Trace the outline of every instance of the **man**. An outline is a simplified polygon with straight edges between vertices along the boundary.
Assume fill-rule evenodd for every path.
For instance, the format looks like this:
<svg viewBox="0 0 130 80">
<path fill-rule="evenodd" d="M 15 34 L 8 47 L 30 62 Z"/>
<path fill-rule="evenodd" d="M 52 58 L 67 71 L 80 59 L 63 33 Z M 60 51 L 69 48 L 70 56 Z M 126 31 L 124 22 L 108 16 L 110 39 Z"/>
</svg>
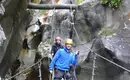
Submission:
<svg viewBox="0 0 130 80">
<path fill-rule="evenodd" d="M 55 42 L 53 46 L 52 45 L 51 54 L 53 58 L 58 49 L 63 48 L 63 46 L 61 44 L 61 39 L 58 35 L 55 39 Z"/>
<path fill-rule="evenodd" d="M 74 52 L 73 54 L 71 50 L 72 46 L 72 42 L 73 44 L 72 39 L 67 39 L 65 43 L 65 48 L 63 49 L 59 49 L 56 53 L 56 54 L 52 60 L 49 67 L 50 71 L 51 74 L 52 72 L 52 70 L 55 69 L 54 76 L 54 80 L 62 80 L 62 78 L 65 80 L 72 80 L 72 78 L 69 72 L 70 66 L 71 65 L 75 65 L 77 60 L 77 55 L 74 55 Z"/>
</svg>

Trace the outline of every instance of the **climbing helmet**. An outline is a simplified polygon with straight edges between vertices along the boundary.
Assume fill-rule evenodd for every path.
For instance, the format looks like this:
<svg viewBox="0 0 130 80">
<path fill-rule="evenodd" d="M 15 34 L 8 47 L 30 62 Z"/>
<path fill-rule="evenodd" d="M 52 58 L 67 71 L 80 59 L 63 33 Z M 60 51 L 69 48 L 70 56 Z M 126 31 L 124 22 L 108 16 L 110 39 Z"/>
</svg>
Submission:
<svg viewBox="0 0 130 80">
<path fill-rule="evenodd" d="M 72 45 L 73 43 L 72 39 L 66 39 L 65 44 L 68 44 Z"/>
</svg>

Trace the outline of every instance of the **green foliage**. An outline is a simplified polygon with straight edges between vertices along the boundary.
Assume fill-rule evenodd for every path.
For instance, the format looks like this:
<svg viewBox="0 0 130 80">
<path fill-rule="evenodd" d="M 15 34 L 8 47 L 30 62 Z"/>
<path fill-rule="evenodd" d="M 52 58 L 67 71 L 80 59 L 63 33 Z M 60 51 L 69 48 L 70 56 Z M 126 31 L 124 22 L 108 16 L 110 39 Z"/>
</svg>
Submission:
<svg viewBox="0 0 130 80">
<path fill-rule="evenodd" d="M 85 0 L 76 0 L 76 3 L 79 4 L 83 2 Z"/>
<path fill-rule="evenodd" d="M 110 0 L 110 6 L 112 7 L 116 7 L 116 8 L 120 6 L 121 2 L 121 0 Z"/>
<path fill-rule="evenodd" d="M 100 0 L 100 3 L 103 4 L 107 4 L 108 2 L 108 0 Z"/>
<path fill-rule="evenodd" d="M 120 6 L 121 2 L 121 0 L 100 0 L 100 3 L 104 5 L 107 5 L 113 8 L 118 8 Z"/>
<path fill-rule="evenodd" d="M 110 28 L 104 27 L 98 32 L 98 35 L 109 36 L 109 35 L 113 35 L 114 34 L 114 30 Z"/>
</svg>

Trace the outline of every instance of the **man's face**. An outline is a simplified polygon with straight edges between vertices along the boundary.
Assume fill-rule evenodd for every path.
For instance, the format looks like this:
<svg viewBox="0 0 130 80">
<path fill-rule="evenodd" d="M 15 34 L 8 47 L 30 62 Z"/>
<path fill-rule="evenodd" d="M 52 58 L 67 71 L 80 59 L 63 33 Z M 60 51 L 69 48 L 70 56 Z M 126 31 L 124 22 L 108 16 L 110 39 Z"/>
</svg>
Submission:
<svg viewBox="0 0 130 80">
<path fill-rule="evenodd" d="M 61 42 L 61 40 L 56 40 L 56 43 L 60 44 Z"/>
<path fill-rule="evenodd" d="M 69 51 L 72 47 L 72 45 L 68 44 L 66 44 L 66 47 Z"/>
</svg>

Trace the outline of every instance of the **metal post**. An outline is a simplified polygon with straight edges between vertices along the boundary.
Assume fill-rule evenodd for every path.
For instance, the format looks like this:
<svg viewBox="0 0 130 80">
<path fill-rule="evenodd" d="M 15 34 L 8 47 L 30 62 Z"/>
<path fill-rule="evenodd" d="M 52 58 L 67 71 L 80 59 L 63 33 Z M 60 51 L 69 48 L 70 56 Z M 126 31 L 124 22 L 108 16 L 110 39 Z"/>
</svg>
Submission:
<svg viewBox="0 0 130 80">
<path fill-rule="evenodd" d="M 42 80 L 41 68 L 41 60 L 39 63 L 39 79 Z"/>
<path fill-rule="evenodd" d="M 92 79 L 90 80 L 94 80 L 95 70 L 96 58 L 96 56 L 98 55 L 94 54 L 93 64 L 92 75 Z"/>
</svg>

